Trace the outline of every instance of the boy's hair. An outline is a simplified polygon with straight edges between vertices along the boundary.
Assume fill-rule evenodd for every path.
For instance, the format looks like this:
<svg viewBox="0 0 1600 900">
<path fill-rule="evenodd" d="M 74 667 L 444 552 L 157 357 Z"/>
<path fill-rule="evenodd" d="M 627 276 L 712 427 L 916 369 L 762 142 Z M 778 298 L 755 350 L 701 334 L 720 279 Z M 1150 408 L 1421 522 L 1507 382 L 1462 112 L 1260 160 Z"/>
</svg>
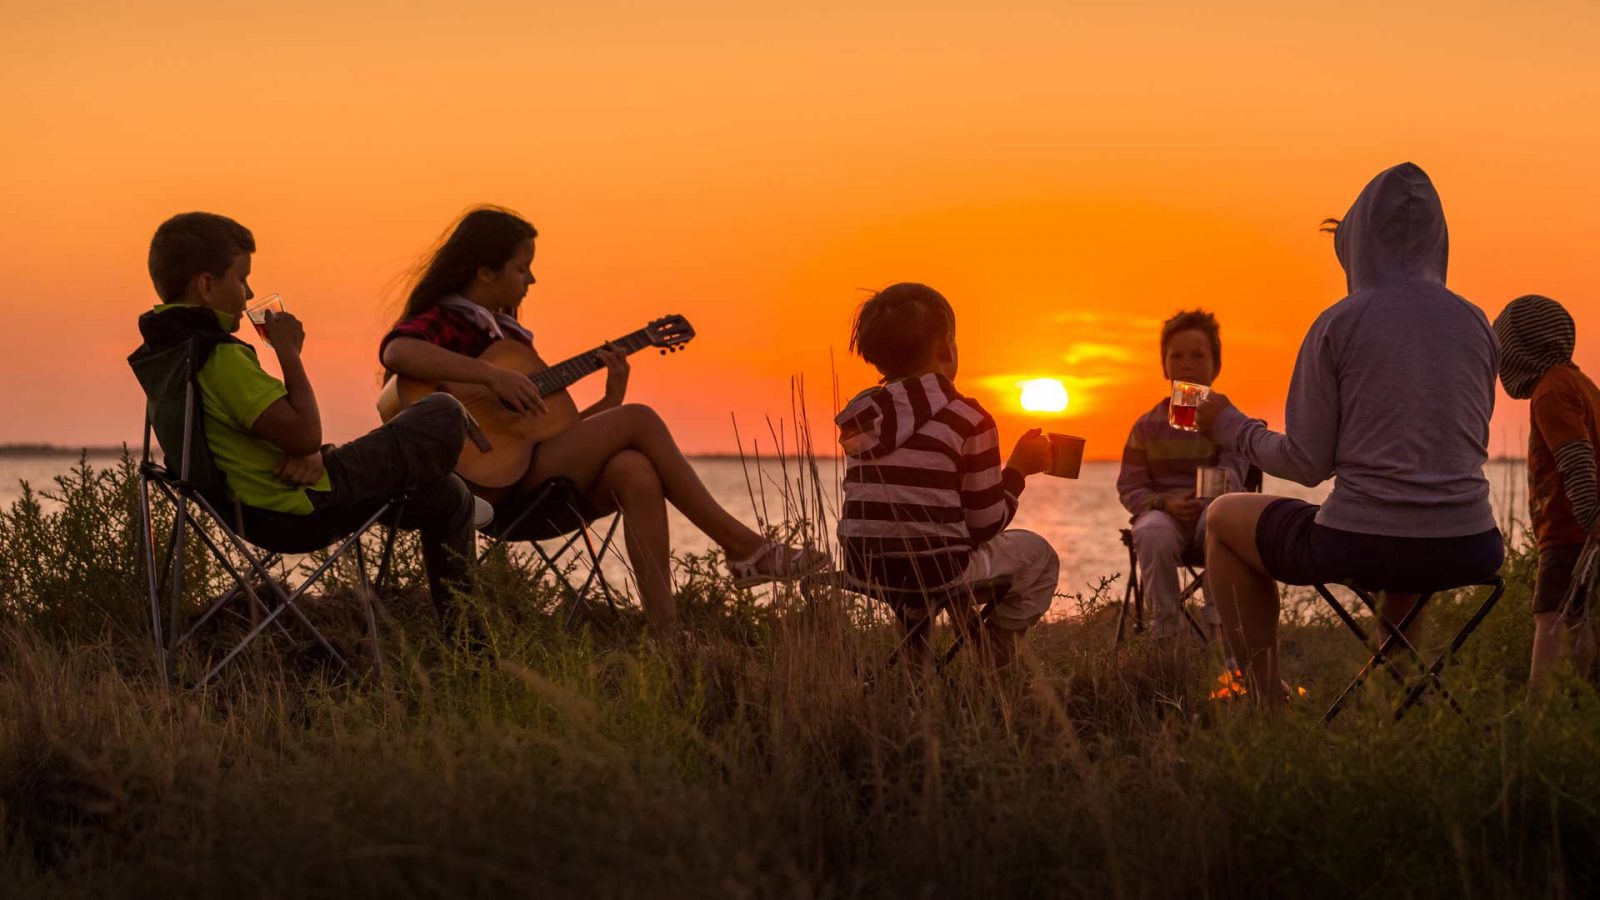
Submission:
<svg viewBox="0 0 1600 900">
<path fill-rule="evenodd" d="M 1161 329 L 1160 348 L 1164 365 L 1168 346 L 1173 336 L 1184 331 L 1200 331 L 1208 338 L 1213 354 L 1214 369 L 1220 373 L 1222 347 L 1220 335 L 1220 326 L 1214 315 L 1208 311 L 1199 308 L 1179 312 L 1164 322 Z"/>
<path fill-rule="evenodd" d="M 850 349 L 876 368 L 886 378 L 903 377 L 924 368 L 938 350 L 940 343 L 954 333 L 954 312 L 947 299 L 930 287 L 919 283 L 897 283 L 877 292 L 858 308 L 852 324 Z"/>
<path fill-rule="evenodd" d="M 151 241 L 148 258 L 148 270 L 157 294 L 164 303 L 181 303 L 193 278 L 202 273 L 222 277 L 241 253 L 255 253 L 256 247 L 252 232 L 237 222 L 224 216 L 203 212 L 190 212 L 173 216 L 158 227 Z"/>
</svg>

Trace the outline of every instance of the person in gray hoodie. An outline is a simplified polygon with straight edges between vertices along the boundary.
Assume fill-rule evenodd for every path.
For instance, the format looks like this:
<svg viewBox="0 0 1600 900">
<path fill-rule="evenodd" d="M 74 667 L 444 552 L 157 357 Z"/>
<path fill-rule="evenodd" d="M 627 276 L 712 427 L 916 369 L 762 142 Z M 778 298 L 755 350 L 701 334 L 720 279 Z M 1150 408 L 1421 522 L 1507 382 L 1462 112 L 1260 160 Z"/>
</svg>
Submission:
<svg viewBox="0 0 1600 900">
<path fill-rule="evenodd" d="M 1385 594 L 1382 609 L 1389 622 L 1399 621 L 1423 593 L 1485 580 L 1499 570 L 1505 549 L 1489 503 L 1489 484 L 1483 473 L 1498 360 L 1497 341 L 1483 311 L 1445 287 L 1449 239 L 1439 196 L 1425 172 L 1406 162 L 1377 174 L 1334 228 L 1335 253 L 1347 276 L 1348 296 L 1321 313 L 1303 341 L 1290 384 L 1284 433 L 1274 432 L 1235 409 L 1225 396 L 1215 393 L 1198 409 L 1198 426 L 1222 447 L 1238 451 L 1267 473 L 1312 487 L 1334 477 L 1334 489 L 1321 507 L 1293 499 L 1239 494 L 1221 497 L 1208 509 L 1207 576 L 1226 631 L 1259 704 L 1275 705 L 1283 700 L 1279 690 L 1255 688 L 1280 685 L 1276 650 L 1279 599 L 1276 582 L 1297 585 L 1350 581 Z"/>
</svg>

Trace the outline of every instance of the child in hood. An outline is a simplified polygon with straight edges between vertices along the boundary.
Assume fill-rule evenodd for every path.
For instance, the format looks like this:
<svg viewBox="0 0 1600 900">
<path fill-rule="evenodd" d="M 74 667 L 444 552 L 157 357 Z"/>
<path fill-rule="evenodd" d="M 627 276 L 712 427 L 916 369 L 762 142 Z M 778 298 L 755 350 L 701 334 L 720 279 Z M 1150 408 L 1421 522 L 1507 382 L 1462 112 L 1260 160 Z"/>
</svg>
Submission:
<svg viewBox="0 0 1600 900">
<path fill-rule="evenodd" d="M 1563 660 L 1569 656 L 1581 675 L 1594 677 L 1595 630 L 1588 620 L 1588 596 L 1578 596 L 1571 605 L 1565 604 L 1584 542 L 1595 532 L 1600 506 L 1596 490 L 1596 450 L 1600 416 L 1600 389 L 1571 361 L 1576 342 L 1574 320 L 1556 300 L 1530 294 L 1513 300 L 1493 322 L 1500 347 L 1500 377 L 1507 393 L 1513 398 L 1530 400 L 1531 421 L 1528 460 L 1530 509 L 1539 562 L 1533 601 L 1535 629 L 1529 684 L 1537 690 Z M 1571 638 L 1570 648 L 1561 632 L 1563 623 Z"/>
<path fill-rule="evenodd" d="M 977 401 L 960 393 L 954 383 L 957 367 L 954 312 L 945 297 L 926 285 L 900 282 L 877 293 L 860 307 L 852 328 L 851 347 L 883 375 L 881 385 L 858 394 L 836 418 L 847 462 L 838 534 L 848 572 L 893 607 L 903 632 L 917 636 L 909 649 L 922 662 L 928 657 L 925 621 L 932 611 L 927 598 L 985 580 L 1010 575 L 1011 587 L 993 608 L 985 626 L 983 649 L 996 667 L 1008 663 L 1016 638 L 1049 610 L 1058 581 L 1059 559 L 1047 541 L 1032 532 L 1005 529 L 1015 514 L 1026 477 L 1048 469 L 1051 444 L 1036 428 L 1023 436 L 1002 468 L 996 423 Z"/>
</svg>

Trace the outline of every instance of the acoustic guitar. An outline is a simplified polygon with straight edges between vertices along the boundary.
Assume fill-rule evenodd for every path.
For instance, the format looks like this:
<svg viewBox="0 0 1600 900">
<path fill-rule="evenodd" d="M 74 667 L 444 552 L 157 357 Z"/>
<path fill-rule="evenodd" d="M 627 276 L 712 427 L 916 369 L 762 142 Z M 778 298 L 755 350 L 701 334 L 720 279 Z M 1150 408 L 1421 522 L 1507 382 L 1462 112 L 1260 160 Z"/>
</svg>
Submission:
<svg viewBox="0 0 1600 900">
<path fill-rule="evenodd" d="M 549 367 L 532 347 L 511 339 L 496 340 L 478 357 L 486 362 L 527 375 L 547 405 L 545 413 L 519 413 L 506 406 L 488 386 L 465 383 L 434 383 L 395 374 L 387 380 L 377 402 L 380 417 L 385 423 L 407 407 L 430 394 L 444 390 L 461 401 L 474 421 L 478 432 L 469 437 L 455 470 L 466 481 L 484 488 L 510 487 L 525 476 L 535 444 L 574 425 L 581 418 L 567 387 L 604 367 L 594 348 Z M 610 342 L 627 356 L 652 346 L 664 353 L 680 350 L 696 335 L 693 328 L 681 314 L 653 320 L 649 325 Z"/>
</svg>

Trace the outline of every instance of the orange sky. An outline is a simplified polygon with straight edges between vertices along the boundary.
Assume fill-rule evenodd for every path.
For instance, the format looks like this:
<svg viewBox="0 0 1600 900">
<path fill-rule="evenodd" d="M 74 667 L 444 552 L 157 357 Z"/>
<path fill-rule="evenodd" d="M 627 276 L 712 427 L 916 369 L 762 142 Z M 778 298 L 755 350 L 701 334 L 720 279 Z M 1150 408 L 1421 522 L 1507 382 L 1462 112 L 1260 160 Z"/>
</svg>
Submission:
<svg viewBox="0 0 1600 900">
<path fill-rule="evenodd" d="M 1007 442 L 1023 424 L 1012 385 L 1024 376 L 1061 376 L 1075 396 L 1068 418 L 1039 423 L 1089 437 L 1091 457 L 1117 456 L 1131 418 L 1163 395 L 1154 328 L 1176 308 L 1202 304 L 1223 318 L 1226 367 L 1219 385 L 1244 407 L 1277 423 L 1299 336 L 1344 284 L 1319 220 L 1340 213 L 1379 168 L 1410 158 L 1434 175 L 1452 227 L 1451 286 L 1493 315 L 1513 296 L 1535 290 L 1563 300 L 1580 319 L 1579 364 L 1600 371 L 1600 265 L 1590 244 L 1600 232 L 1599 13 L 1585 3 L 1445 3 L 1401 12 L 1382 4 L 1184 3 L 812 3 L 773 10 L 741 2 L 589 3 L 322 4 L 72 2 L 7 10 L 0 36 L 0 323 L 0 371 L 11 385 L 0 440 L 105 444 L 138 436 L 139 392 L 122 359 L 137 342 L 132 318 L 153 300 L 142 262 L 150 232 L 169 213 L 198 208 L 234 215 L 257 233 L 256 290 L 280 293 L 308 327 L 307 360 L 333 440 L 372 426 L 376 344 L 394 307 L 392 284 L 463 207 L 489 201 L 519 209 L 541 229 L 536 286 L 524 311 L 547 358 L 561 358 L 669 311 L 688 315 L 701 336 L 684 355 L 637 358 L 632 398 L 658 406 L 689 451 L 733 450 L 731 417 L 765 438 L 764 414 L 789 416 L 789 376 L 806 375 L 816 420 L 830 416 L 832 370 L 847 395 L 871 382 L 870 371 L 844 354 L 849 315 L 866 290 L 908 278 L 937 286 L 957 305 L 963 386 L 997 412 Z M 1501 397 L 1494 448 L 1520 446 L 1527 408 Z"/>
</svg>

